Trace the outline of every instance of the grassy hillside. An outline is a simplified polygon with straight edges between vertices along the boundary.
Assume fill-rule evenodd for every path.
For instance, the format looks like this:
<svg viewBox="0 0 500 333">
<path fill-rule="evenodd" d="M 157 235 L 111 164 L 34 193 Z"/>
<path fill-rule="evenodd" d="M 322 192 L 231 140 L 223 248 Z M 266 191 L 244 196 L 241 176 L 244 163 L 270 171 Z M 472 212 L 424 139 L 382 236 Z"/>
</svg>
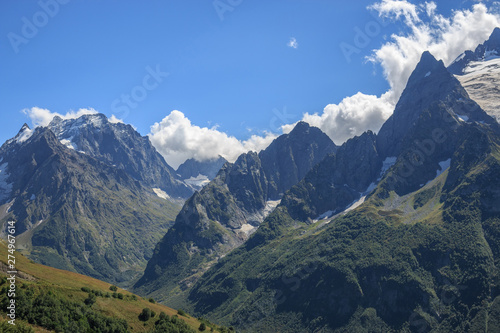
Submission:
<svg viewBox="0 0 500 333">
<path fill-rule="evenodd" d="M 219 327 L 204 320 L 201 321 L 186 314 L 157 303 L 152 299 L 144 299 L 125 290 L 119 288 L 115 289 L 108 283 L 75 273 L 37 264 L 16 252 L 16 268 L 18 272 L 16 283 L 16 299 L 17 309 L 16 327 L 14 331 L 6 321 L 7 292 L 8 284 L 6 278 L 8 269 L 6 265 L 8 256 L 6 244 L 2 241 L 0 245 L 0 287 L 2 291 L 0 297 L 1 308 L 0 317 L 0 332 L 48 332 L 52 331 L 67 332 L 88 332 L 82 327 L 88 327 L 88 322 L 95 325 L 102 324 L 101 332 L 196 332 L 203 321 L 207 331 L 223 332 L 230 330 Z M 140 320 L 139 316 L 145 308 L 149 308 L 156 315 L 146 321 Z M 161 319 L 164 326 L 155 331 L 155 324 Z"/>
</svg>

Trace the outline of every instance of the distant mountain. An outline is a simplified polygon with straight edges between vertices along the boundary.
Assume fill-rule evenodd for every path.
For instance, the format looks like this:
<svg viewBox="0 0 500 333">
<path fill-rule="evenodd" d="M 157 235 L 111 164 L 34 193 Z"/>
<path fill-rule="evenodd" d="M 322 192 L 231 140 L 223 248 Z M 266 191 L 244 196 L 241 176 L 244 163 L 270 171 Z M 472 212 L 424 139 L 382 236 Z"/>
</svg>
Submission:
<svg viewBox="0 0 500 333">
<path fill-rule="evenodd" d="M 199 190 L 213 179 L 214 179 L 217 174 L 222 167 L 227 161 L 227 160 L 220 156 L 218 158 L 210 160 L 202 161 L 198 161 L 193 158 L 187 160 L 179 166 L 176 172 L 179 177 L 189 186 L 190 186 L 195 190 Z"/>
<path fill-rule="evenodd" d="M 68 119 L 64 120 L 57 116 L 52 120 L 48 127 L 64 145 L 71 149 L 84 153 L 110 165 L 124 170 L 132 177 L 153 188 L 158 188 L 173 197 L 188 198 L 194 192 L 190 187 L 183 183 L 174 170 L 166 163 L 164 159 L 155 149 L 147 136 L 141 136 L 131 125 L 109 122 L 105 115 L 101 114 L 82 115 L 76 119 Z"/>
<path fill-rule="evenodd" d="M 235 163 L 226 163 L 215 178 L 198 193 L 194 194 L 185 204 L 177 218 L 175 224 L 156 247 L 154 256 L 149 262 L 144 275 L 135 286 L 142 293 L 154 292 L 155 298 L 168 299 L 173 302 L 176 294 L 183 293 L 193 285 L 202 273 L 230 251 L 245 241 L 279 202 L 283 193 L 302 179 L 309 170 L 329 153 L 335 152 L 336 147 L 329 137 L 318 129 L 300 121 L 290 133 L 279 137 L 272 142 L 269 147 L 259 153 L 251 152 L 239 156 Z"/>
<path fill-rule="evenodd" d="M 465 74 L 468 66 L 473 62 L 482 61 L 486 61 L 500 56 L 500 28 L 496 27 L 487 41 L 482 44 L 478 45 L 474 51 L 468 50 L 460 55 L 448 66 L 448 70 L 453 74 L 457 75 L 461 75 Z"/>
<path fill-rule="evenodd" d="M 479 332 L 500 330 L 500 283 L 498 279 L 500 255 L 500 130 L 498 124 L 470 99 L 458 82 L 430 53 L 426 52 L 411 76 L 392 117 L 385 123 L 379 135 L 368 132 L 347 142 L 309 171 L 302 180 L 285 193 L 280 203 L 243 245 L 230 252 L 204 273 L 182 299 L 177 301 L 196 314 L 234 325 L 242 332 L 302 331 L 307 332 Z"/>
<path fill-rule="evenodd" d="M 58 131 L 58 136 L 68 132 L 74 135 L 74 148 L 68 148 L 64 140 L 57 137 L 52 130 L 59 124 L 70 124 L 56 119 L 47 127 L 39 127 L 32 130 L 25 124 L 15 137 L 0 147 L 0 221 L 3 237 L 6 231 L 6 221 L 16 220 L 17 247 L 38 262 L 59 268 L 74 271 L 111 282 L 126 284 L 140 272 L 151 255 L 155 244 L 172 224 L 180 207 L 178 202 L 161 198 L 152 190 L 152 178 L 144 178 L 140 181 L 129 173 L 153 156 L 154 152 L 142 159 L 147 152 L 147 141 L 136 134 L 129 138 L 129 128 L 122 124 L 108 125 L 101 116 L 80 118 L 83 123 L 73 122 L 73 126 L 61 126 L 68 131 Z M 128 152 L 119 166 L 111 165 L 111 161 L 118 164 L 118 153 L 114 154 L 114 149 L 123 148 L 122 142 L 111 142 L 121 140 L 135 147 L 130 141 L 137 140 L 141 153 Z M 124 129 L 119 139 L 110 133 L 117 129 Z M 153 157 L 150 165 L 144 167 L 151 171 L 156 162 Z M 134 156 L 140 156 L 130 164 L 125 161 Z M 87 122 L 100 121 L 100 125 L 91 125 Z"/>
<path fill-rule="evenodd" d="M 496 28 L 490 37 L 485 43 L 478 46 L 474 52 L 467 51 L 458 57 L 448 68 L 449 71 L 456 75 L 456 76 L 472 99 L 476 101 L 488 114 L 500 121 L 500 86 L 498 78 L 500 77 L 500 29 Z"/>
</svg>

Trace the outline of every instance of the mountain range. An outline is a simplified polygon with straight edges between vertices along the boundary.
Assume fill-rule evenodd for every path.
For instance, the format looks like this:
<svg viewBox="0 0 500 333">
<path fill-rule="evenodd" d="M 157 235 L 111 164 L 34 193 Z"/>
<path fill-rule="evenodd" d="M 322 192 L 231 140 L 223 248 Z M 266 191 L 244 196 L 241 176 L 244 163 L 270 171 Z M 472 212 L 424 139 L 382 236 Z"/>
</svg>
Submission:
<svg viewBox="0 0 500 333">
<path fill-rule="evenodd" d="M 34 260 L 55 267 L 70 270 L 116 283 L 127 283 L 143 270 L 146 261 L 151 257 L 154 245 L 172 224 L 184 198 L 192 194 L 192 189 L 181 181 L 174 171 L 152 145 L 147 137 L 140 136 L 131 126 L 120 123 L 110 123 L 104 115 L 96 114 L 65 120 L 55 117 L 49 125 L 32 130 L 25 124 L 13 139 L 7 141 L 0 149 L 1 170 L 0 189 L 0 220 L 3 226 L 8 220 L 15 220 L 18 237 L 18 248 L 23 249 Z"/>
<path fill-rule="evenodd" d="M 500 170 L 500 130 L 497 122 L 472 100 L 457 78 L 428 52 L 424 52 L 391 116 L 377 134 L 369 132 L 349 140 L 309 169 L 296 183 L 278 195 L 279 204 L 238 247 L 220 250 L 220 245 L 230 241 L 208 225 L 219 223 L 220 215 L 210 214 L 215 201 L 217 209 L 240 221 L 245 219 L 233 209 L 220 209 L 217 204 L 227 202 L 226 196 L 216 196 L 216 192 L 228 186 L 216 179 L 204 188 L 204 197 L 196 194 L 186 203 L 174 226 L 157 246 L 143 277 L 136 285 L 137 291 L 154 295 L 166 302 L 226 324 L 234 325 L 243 331 L 273 332 L 278 331 L 378 331 L 479 331 L 486 326 L 497 327 L 499 304 L 497 279 Z M 235 164 L 248 162 L 248 156 L 242 155 Z M 251 194 L 264 192 L 252 187 Z M 246 168 L 238 174 L 249 175 Z"/>
<path fill-rule="evenodd" d="M 290 133 L 277 138 L 264 150 L 259 153 L 251 152 L 242 155 L 233 163 L 226 163 L 212 182 L 196 193 L 187 201 L 177 217 L 174 225 L 157 245 L 153 257 L 149 262 L 144 275 L 135 286 L 139 292 L 152 292 L 160 299 L 173 292 L 180 293 L 193 285 L 202 273 L 233 249 L 244 243 L 279 202 L 283 193 L 303 178 L 308 171 L 328 154 L 334 152 L 337 148 L 328 136 L 315 127 L 310 127 L 306 122 L 299 122 Z"/>
<path fill-rule="evenodd" d="M 48 126 L 31 129 L 25 124 L 16 136 L 0 147 L 0 221 L 5 238 L 6 222 L 15 219 L 18 245 L 33 261 L 84 274 L 128 287 L 137 293 L 244 332 L 500 332 L 500 126 L 495 102 L 500 96 L 494 86 L 499 74 L 496 69 L 500 47 L 500 29 L 496 28 L 486 42 L 458 57 L 448 68 L 427 51 L 422 54 L 392 114 L 377 133 L 368 131 L 337 146 L 318 128 L 299 121 L 290 133 L 279 136 L 264 151 L 241 154 L 233 164 L 221 158 L 204 162 L 189 160 L 174 171 L 150 143 L 129 125 L 110 122 L 103 114 L 86 115 L 76 119 L 54 118 Z"/>
</svg>

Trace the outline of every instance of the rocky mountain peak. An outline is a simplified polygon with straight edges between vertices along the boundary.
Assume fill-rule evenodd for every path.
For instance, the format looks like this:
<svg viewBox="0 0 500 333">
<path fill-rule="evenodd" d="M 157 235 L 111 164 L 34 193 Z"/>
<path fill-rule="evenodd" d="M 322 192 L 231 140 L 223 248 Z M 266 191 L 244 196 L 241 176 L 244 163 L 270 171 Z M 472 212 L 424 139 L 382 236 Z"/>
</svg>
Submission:
<svg viewBox="0 0 500 333">
<path fill-rule="evenodd" d="M 9 145 L 10 144 L 14 142 L 17 143 L 21 143 L 25 141 L 29 138 L 30 138 L 33 132 L 30 128 L 25 122 L 14 138 L 8 140 L 5 144 Z"/>
<path fill-rule="evenodd" d="M 74 119 L 63 119 L 57 116 L 49 123 L 48 128 L 53 131 L 60 142 L 70 149 L 86 154 L 114 167 L 124 170 L 134 178 L 153 188 L 159 188 L 174 197 L 188 198 L 194 190 L 184 184 L 174 171 L 152 145 L 148 137 L 142 137 L 131 125 L 110 122 L 104 114 L 97 113 L 84 115 Z"/>
<path fill-rule="evenodd" d="M 496 27 L 493 31 L 488 40 L 486 41 L 485 41 L 483 45 L 486 51 L 500 50 L 500 28 Z"/>
<path fill-rule="evenodd" d="M 18 134 L 25 131 L 26 130 L 30 130 L 30 127 L 25 123 L 24 123 L 19 132 L 18 133 Z"/>
<path fill-rule="evenodd" d="M 303 121 L 299 121 L 295 126 L 290 133 L 291 135 L 293 132 L 293 135 L 299 135 L 303 133 L 306 133 L 311 127 L 308 123 Z"/>
<path fill-rule="evenodd" d="M 422 112 L 429 108 L 433 103 L 440 102 L 451 107 L 456 106 L 457 103 L 463 104 L 472 103 L 476 107 L 478 106 L 468 98 L 469 96 L 458 80 L 448 71 L 441 60 L 438 61 L 430 52 L 426 51 L 422 55 L 420 60 L 415 69 L 409 78 L 406 86 L 396 106 L 393 114 L 384 124 L 379 132 L 377 140 L 377 148 L 382 157 L 397 156 L 400 152 L 403 139 L 415 124 Z M 462 109 L 465 107 L 461 106 L 457 109 Z"/>
</svg>

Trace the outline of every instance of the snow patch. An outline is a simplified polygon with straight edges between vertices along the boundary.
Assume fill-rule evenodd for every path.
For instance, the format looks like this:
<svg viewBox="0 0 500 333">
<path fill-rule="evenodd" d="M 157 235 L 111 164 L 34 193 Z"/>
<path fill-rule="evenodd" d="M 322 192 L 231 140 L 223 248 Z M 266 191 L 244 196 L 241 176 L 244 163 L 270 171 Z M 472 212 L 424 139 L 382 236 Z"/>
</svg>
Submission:
<svg viewBox="0 0 500 333">
<path fill-rule="evenodd" d="M 464 51 L 463 53 L 458 56 L 453 62 L 452 64 L 462 60 L 466 55 Z"/>
<path fill-rule="evenodd" d="M 343 213 L 345 214 L 346 213 L 355 209 L 361 205 L 365 201 L 366 197 L 366 195 L 360 198 L 352 203 L 352 204 L 345 209 Z"/>
<path fill-rule="evenodd" d="M 425 76 L 426 77 L 430 76 L 431 75 L 431 71 L 430 71 L 426 73 Z"/>
<path fill-rule="evenodd" d="M 484 74 L 486 74 L 497 68 L 500 64 L 500 57 L 494 57 L 484 61 L 473 61 L 469 63 L 467 67 L 463 71 L 465 75 L 469 74 L 473 74 L 476 76 Z"/>
<path fill-rule="evenodd" d="M 397 159 L 397 157 L 388 157 L 381 163 L 383 163 L 379 178 L 376 180 L 380 180 L 389 169 L 396 163 Z"/>
<path fill-rule="evenodd" d="M 248 223 L 244 223 L 240 228 L 241 229 L 237 229 L 237 232 L 241 232 L 246 234 L 247 235 L 251 234 L 251 233 L 257 229 L 257 228 L 252 225 Z"/>
<path fill-rule="evenodd" d="M 197 174 L 199 175 L 195 177 L 191 177 L 188 179 L 184 179 L 184 182 L 189 185 L 200 188 L 208 184 L 210 181 L 207 175 Z"/>
<path fill-rule="evenodd" d="M 170 196 L 164 191 L 159 188 L 153 188 L 153 190 L 157 196 L 161 198 L 166 200 L 170 199 Z"/>
<path fill-rule="evenodd" d="M 436 177 L 437 177 L 443 173 L 443 172 L 449 168 L 451 163 L 451 159 L 447 159 L 447 160 L 440 162 L 439 163 L 440 169 L 436 171 Z"/>
<path fill-rule="evenodd" d="M 449 168 L 451 163 L 451 159 L 447 159 L 447 160 L 439 162 L 439 168 L 436 172 L 436 176 L 432 179 L 428 181 L 425 185 L 427 185 L 432 182 L 432 181 L 438 177 L 445 171 Z M 424 184 L 421 184 L 420 187 L 424 186 Z"/>
<path fill-rule="evenodd" d="M 317 221 L 331 217 L 334 213 L 334 211 L 329 210 L 320 215 L 314 220 Z"/>
<path fill-rule="evenodd" d="M 469 117 L 464 115 L 457 115 L 460 121 L 468 122 L 469 121 Z"/>
<path fill-rule="evenodd" d="M 376 188 L 377 184 L 373 183 L 371 183 L 367 188 L 362 194 L 362 195 L 366 195 L 373 191 Z"/>
<path fill-rule="evenodd" d="M 484 56 L 483 60 L 487 61 L 498 58 L 498 54 L 496 50 L 486 50 Z"/>
<path fill-rule="evenodd" d="M 65 145 L 66 147 L 71 149 L 76 150 L 74 144 L 71 140 L 74 138 L 72 137 L 69 139 L 64 139 L 60 140 L 61 144 Z"/>
<path fill-rule="evenodd" d="M 274 210 L 281 201 L 282 200 L 268 200 L 267 202 L 266 200 L 266 205 L 264 209 L 264 213 L 266 217 Z"/>
<path fill-rule="evenodd" d="M 32 136 L 33 132 L 31 129 L 27 128 L 26 128 L 22 131 L 24 132 L 19 133 L 18 137 L 16 138 L 16 142 L 19 143 L 25 142 L 27 140 Z"/>
</svg>

